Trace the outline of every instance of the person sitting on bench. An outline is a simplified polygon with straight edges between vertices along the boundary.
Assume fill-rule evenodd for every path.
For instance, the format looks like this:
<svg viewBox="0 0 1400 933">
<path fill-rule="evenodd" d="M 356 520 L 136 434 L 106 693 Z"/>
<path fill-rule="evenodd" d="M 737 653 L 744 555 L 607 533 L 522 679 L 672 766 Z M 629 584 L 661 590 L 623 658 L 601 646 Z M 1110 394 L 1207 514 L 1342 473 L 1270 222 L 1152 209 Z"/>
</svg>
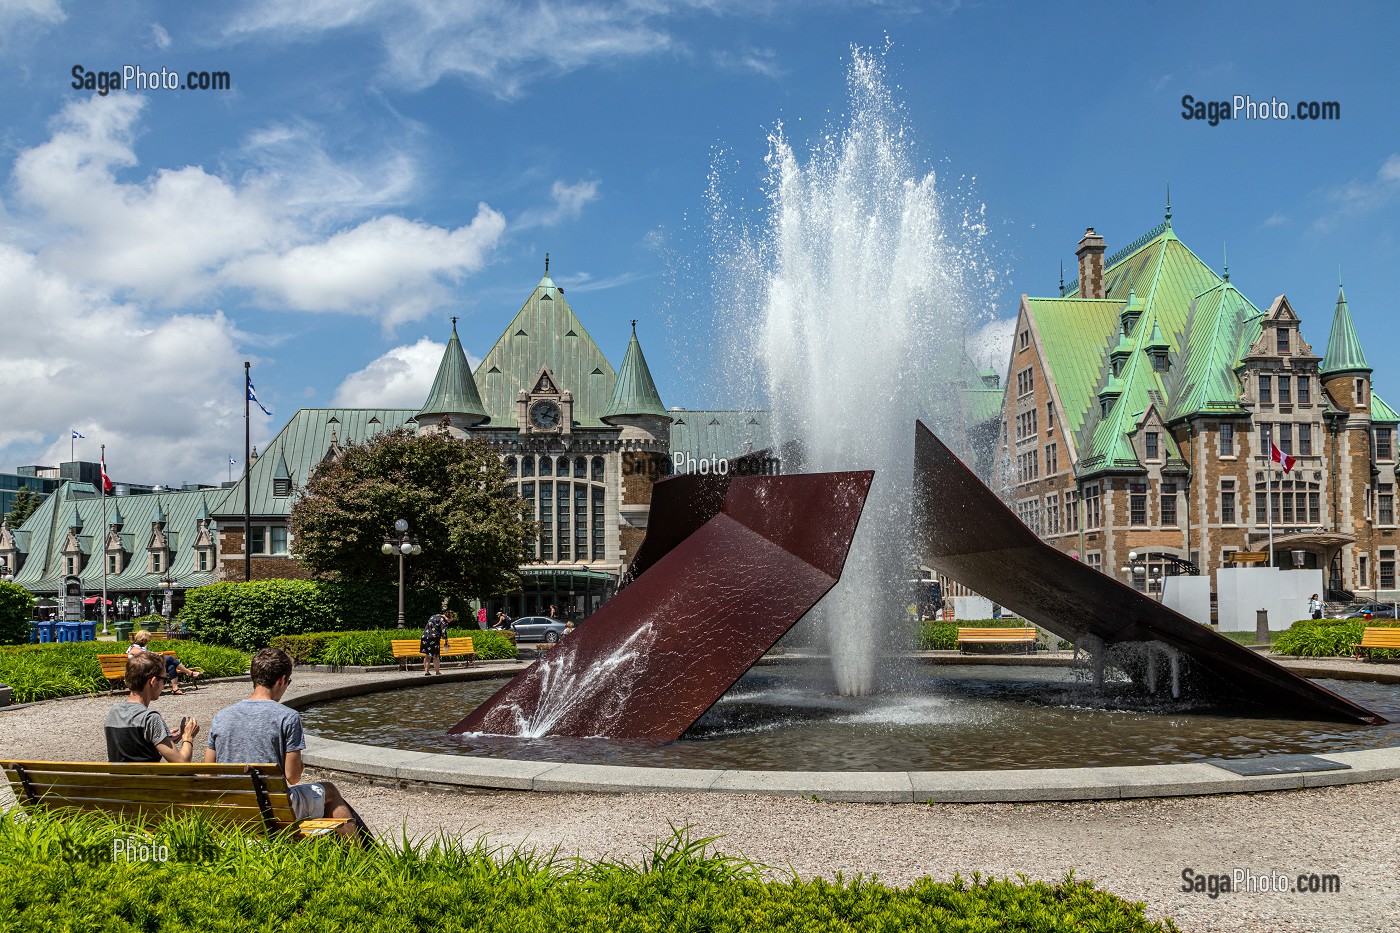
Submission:
<svg viewBox="0 0 1400 933">
<path fill-rule="evenodd" d="M 197 680 L 202 674 L 201 670 L 188 668 L 182 664 L 176 656 L 151 652 L 147 646 L 153 637 L 149 630 L 142 629 L 132 633 L 133 642 L 127 651 L 128 659 L 142 653 L 151 653 L 163 659 L 165 667 L 165 679 L 171 686 L 173 695 L 182 695 L 183 691 L 179 687 L 179 676 L 184 675 Z"/>
<path fill-rule="evenodd" d="M 293 666 L 290 656 L 282 650 L 268 647 L 256 653 L 249 664 L 253 687 L 252 696 L 217 712 L 211 722 L 204 759 L 205 763 L 280 764 L 289 786 L 290 803 L 297 820 L 332 817 L 347 820 L 338 831 L 349 837 L 359 833 L 362 839 L 372 839 L 367 826 L 330 781 L 299 783 L 303 775 L 302 752 L 305 746 L 300 714 L 280 702 L 291 682 Z"/>
<path fill-rule="evenodd" d="M 194 742 L 200 728 L 197 719 L 185 718 L 178 732 L 171 733 L 160 713 L 150 707 L 150 703 L 160 696 L 164 686 L 165 668 L 164 660 L 160 655 L 144 652 L 129 658 L 126 664 L 125 682 L 129 692 L 128 698 L 111 709 L 104 724 L 104 730 L 109 762 L 154 762 L 187 763 L 192 761 Z"/>
</svg>

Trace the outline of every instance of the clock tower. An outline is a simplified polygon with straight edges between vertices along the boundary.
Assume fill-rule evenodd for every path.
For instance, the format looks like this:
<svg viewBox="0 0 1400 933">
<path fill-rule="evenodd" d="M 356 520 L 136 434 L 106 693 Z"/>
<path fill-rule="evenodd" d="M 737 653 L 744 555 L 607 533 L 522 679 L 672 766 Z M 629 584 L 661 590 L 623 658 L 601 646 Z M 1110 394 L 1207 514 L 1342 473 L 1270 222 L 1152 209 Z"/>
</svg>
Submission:
<svg viewBox="0 0 1400 933">
<path fill-rule="evenodd" d="M 573 423 L 573 396 L 571 391 L 561 391 L 555 378 L 548 365 L 540 367 L 530 391 L 519 391 L 516 401 L 516 417 L 517 429 L 521 435 L 542 434 L 571 435 Z"/>
</svg>

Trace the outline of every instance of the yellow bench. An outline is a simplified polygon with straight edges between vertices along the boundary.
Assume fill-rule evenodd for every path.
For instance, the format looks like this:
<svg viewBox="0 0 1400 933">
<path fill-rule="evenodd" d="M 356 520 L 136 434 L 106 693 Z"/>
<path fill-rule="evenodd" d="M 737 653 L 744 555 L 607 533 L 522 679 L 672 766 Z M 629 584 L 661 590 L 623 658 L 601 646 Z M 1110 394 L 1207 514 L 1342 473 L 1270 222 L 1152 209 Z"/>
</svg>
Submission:
<svg viewBox="0 0 1400 933">
<path fill-rule="evenodd" d="M 1400 649 L 1400 627 L 1380 626 L 1371 626 L 1364 629 L 1362 641 L 1358 644 L 1350 645 L 1356 658 L 1361 658 L 1361 650 L 1380 649 Z"/>
<path fill-rule="evenodd" d="M 475 655 L 473 642 L 470 636 L 444 639 L 442 645 L 441 658 L 467 656 L 469 667 Z M 402 670 L 406 670 L 408 659 L 423 657 L 418 639 L 391 639 L 392 656 L 399 661 Z"/>
<path fill-rule="evenodd" d="M 102 674 L 109 682 L 116 682 L 111 688 L 112 692 L 120 692 L 126 689 L 124 680 L 127 655 L 123 654 L 101 654 L 96 656 L 100 666 Z M 192 689 L 198 689 L 198 680 L 185 677 L 181 675 L 181 681 L 190 685 Z M 173 657 L 178 655 L 176 651 L 161 651 L 156 654 Z"/>
<path fill-rule="evenodd" d="M 1029 653 L 1033 653 L 1038 631 L 1033 627 L 1002 628 L 998 627 L 983 628 L 975 627 L 958 627 L 957 632 L 958 651 L 963 652 L 965 644 L 1025 644 Z"/>
<path fill-rule="evenodd" d="M 267 834 L 288 832 L 298 839 L 335 832 L 346 820 L 332 818 L 297 821 L 291 808 L 287 781 L 276 764 L 205 764 L 3 761 L 1 765 L 20 806 L 82 811 L 104 811 L 149 824 L 168 814 L 181 815 L 196 812 L 211 820 L 262 829 Z"/>
</svg>

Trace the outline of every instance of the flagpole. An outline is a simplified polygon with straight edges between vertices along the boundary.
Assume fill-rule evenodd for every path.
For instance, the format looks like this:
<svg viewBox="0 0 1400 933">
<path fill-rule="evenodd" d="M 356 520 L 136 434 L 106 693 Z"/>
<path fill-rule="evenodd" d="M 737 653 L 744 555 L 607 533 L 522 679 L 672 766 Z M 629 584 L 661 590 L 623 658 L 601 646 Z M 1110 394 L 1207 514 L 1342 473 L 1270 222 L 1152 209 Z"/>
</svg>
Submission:
<svg viewBox="0 0 1400 933">
<path fill-rule="evenodd" d="M 251 501 L 250 412 L 251 382 L 249 361 L 245 361 L 245 410 L 244 507 L 244 582 L 251 580 Z"/>
<path fill-rule="evenodd" d="M 1271 446 L 1268 475 L 1268 481 L 1266 485 L 1266 510 L 1268 517 L 1269 551 L 1269 566 L 1273 569 L 1275 560 L 1274 549 L 1274 535 L 1272 517 L 1272 503 L 1274 478 L 1272 450 Z"/>
<path fill-rule="evenodd" d="M 102 535 L 103 547 L 101 556 L 102 576 L 102 594 L 101 611 L 104 635 L 108 634 L 108 617 L 107 610 L 108 592 L 106 542 L 110 529 L 107 522 L 106 493 L 107 477 L 105 471 L 105 444 L 101 444 L 101 473 L 100 480 L 102 508 Z"/>
</svg>

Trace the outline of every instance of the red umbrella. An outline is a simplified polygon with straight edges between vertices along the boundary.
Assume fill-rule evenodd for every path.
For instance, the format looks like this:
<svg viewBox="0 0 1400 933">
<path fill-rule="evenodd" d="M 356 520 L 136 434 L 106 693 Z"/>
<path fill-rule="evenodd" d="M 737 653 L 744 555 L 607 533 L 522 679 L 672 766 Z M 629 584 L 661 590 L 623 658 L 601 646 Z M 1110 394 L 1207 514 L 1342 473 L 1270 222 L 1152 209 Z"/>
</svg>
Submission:
<svg viewBox="0 0 1400 933">
<path fill-rule="evenodd" d="M 88 597 L 83 600 L 84 605 L 92 605 L 98 603 L 101 597 L 93 596 L 92 597 Z M 107 601 L 107 605 L 112 605 L 113 601 L 109 598 Z"/>
</svg>

